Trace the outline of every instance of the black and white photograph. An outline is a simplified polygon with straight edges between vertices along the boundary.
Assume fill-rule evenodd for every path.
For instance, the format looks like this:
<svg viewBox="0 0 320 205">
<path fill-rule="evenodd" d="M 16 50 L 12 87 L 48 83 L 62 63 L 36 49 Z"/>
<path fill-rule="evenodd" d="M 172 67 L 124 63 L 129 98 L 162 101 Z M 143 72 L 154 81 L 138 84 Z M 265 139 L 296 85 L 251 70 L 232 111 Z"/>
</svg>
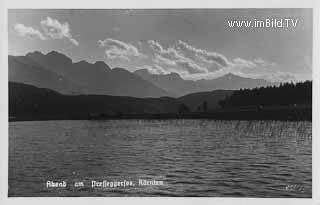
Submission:
<svg viewBox="0 0 320 205">
<path fill-rule="evenodd" d="M 260 198 L 298 198 L 313 199 L 312 144 L 313 136 L 313 38 L 314 8 L 174 8 L 50 9 L 12 9 L 7 9 L 8 51 L 8 116 L 8 182 L 7 197 L 165 197 Z"/>
</svg>

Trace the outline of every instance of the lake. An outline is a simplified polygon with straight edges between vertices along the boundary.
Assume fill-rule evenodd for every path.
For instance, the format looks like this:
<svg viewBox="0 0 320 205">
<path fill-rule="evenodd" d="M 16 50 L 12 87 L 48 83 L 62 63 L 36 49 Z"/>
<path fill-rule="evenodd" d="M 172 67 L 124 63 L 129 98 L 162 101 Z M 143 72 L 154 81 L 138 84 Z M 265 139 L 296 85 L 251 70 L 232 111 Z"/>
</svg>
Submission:
<svg viewBox="0 0 320 205">
<path fill-rule="evenodd" d="M 312 197 L 312 122 L 248 121 L 185 120 L 108 120 L 104 121 L 43 121 L 9 122 L 9 196 L 201 196 L 224 197 Z M 132 181 L 135 186 L 119 187 L 92 187 L 92 181 L 104 181 Z M 47 181 L 59 182 L 65 181 L 68 186 L 59 188 L 47 187 Z M 163 181 L 161 185 L 140 185 L 140 179 L 151 181 Z M 83 182 L 83 186 L 74 186 L 76 182 Z"/>
</svg>

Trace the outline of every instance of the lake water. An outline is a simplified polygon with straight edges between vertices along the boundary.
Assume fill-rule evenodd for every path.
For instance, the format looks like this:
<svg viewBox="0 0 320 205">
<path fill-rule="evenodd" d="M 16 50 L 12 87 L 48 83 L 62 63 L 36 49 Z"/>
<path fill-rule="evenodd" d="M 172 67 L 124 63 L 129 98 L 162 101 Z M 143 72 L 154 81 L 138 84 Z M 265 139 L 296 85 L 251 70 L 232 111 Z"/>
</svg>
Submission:
<svg viewBox="0 0 320 205">
<path fill-rule="evenodd" d="M 312 145 L 311 122 L 244 121 L 184 120 L 108 120 L 106 121 L 69 121 L 9 122 L 9 196 L 203 196 L 226 197 L 312 197 Z M 110 188 L 92 188 L 92 180 L 97 181 L 132 181 L 135 186 Z M 46 184 L 49 180 L 68 183 L 66 188 L 47 188 Z M 139 186 L 139 179 L 162 181 L 162 185 Z M 74 187 L 75 182 L 83 182 L 84 186 Z"/>
</svg>

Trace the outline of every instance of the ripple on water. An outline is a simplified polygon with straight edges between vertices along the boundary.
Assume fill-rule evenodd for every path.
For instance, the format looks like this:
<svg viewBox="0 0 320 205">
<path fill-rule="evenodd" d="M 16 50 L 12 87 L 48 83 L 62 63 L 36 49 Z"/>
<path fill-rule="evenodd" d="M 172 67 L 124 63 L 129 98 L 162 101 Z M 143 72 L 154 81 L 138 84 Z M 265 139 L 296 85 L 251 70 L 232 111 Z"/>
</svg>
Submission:
<svg viewBox="0 0 320 205">
<path fill-rule="evenodd" d="M 310 198 L 312 190 L 311 157 L 312 149 L 311 122 L 241 121 L 187 120 L 112 120 L 108 121 L 56 121 L 34 122 L 9 122 L 9 196 L 202 196 L 225 197 L 306 197 Z M 164 180 L 164 186 L 125 188 L 126 189 L 97 190 L 86 187 L 78 190 L 69 189 L 57 191 L 47 190 L 43 184 L 46 180 L 59 178 L 68 180 L 75 178 L 88 180 L 95 177 L 99 179 L 125 179 L 129 178 L 136 181 L 143 176 L 149 179 L 155 178 Z"/>
</svg>

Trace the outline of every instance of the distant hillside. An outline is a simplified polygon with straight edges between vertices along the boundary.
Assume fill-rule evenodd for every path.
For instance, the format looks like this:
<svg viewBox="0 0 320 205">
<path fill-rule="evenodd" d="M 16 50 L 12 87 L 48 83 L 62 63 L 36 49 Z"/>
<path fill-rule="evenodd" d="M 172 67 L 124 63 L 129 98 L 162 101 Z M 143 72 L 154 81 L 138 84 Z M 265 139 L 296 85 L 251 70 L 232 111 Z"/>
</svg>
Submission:
<svg viewBox="0 0 320 205">
<path fill-rule="evenodd" d="M 59 118 L 68 119 L 84 119 L 91 115 L 101 115 L 138 114 L 177 113 L 180 105 L 183 104 L 187 105 L 192 110 L 196 110 L 198 105 L 202 104 L 206 100 L 209 108 L 215 108 L 219 105 L 216 103 L 227 95 L 231 95 L 232 91 L 216 91 L 201 93 L 195 93 L 177 99 L 168 97 L 154 98 L 140 98 L 116 96 L 96 95 L 78 95 L 74 96 L 70 95 L 63 95 L 49 89 L 39 88 L 25 84 L 9 82 L 9 116 L 18 118 L 29 117 L 37 119 Z"/>
<path fill-rule="evenodd" d="M 176 97 L 191 93 L 205 91 L 199 84 L 194 81 L 190 80 L 185 80 L 181 78 L 179 74 L 175 73 L 172 73 L 164 75 L 150 74 L 148 70 L 146 69 L 139 69 L 141 70 L 136 70 L 134 73 L 140 76 L 144 79 L 155 84 L 157 86 L 163 88 L 163 89 L 171 92 Z M 211 89 L 209 90 L 213 90 L 215 89 Z"/>
<path fill-rule="evenodd" d="M 229 73 L 221 77 L 215 79 L 207 80 L 198 80 L 197 83 L 206 88 L 211 88 L 211 90 L 222 89 L 227 89 L 238 90 L 241 88 L 254 88 L 267 86 L 274 85 L 274 83 L 272 83 L 263 79 L 258 79 L 246 78 Z"/>
<path fill-rule="evenodd" d="M 9 116 L 14 116 L 18 117 L 29 116 L 37 118 L 46 117 L 56 117 L 54 116 L 64 117 L 71 120 L 74 117 L 86 117 L 91 114 L 93 115 L 98 114 L 111 114 L 127 113 L 131 114 L 138 113 L 156 113 L 175 112 L 177 108 L 174 99 L 170 98 L 143 98 L 145 99 L 130 97 L 113 96 L 91 95 L 80 95 L 74 96 L 66 95 L 62 95 L 54 91 L 48 89 L 38 88 L 29 85 L 17 83 L 9 83 Z"/>
<path fill-rule="evenodd" d="M 173 73 L 162 75 L 152 74 L 146 69 L 141 69 L 134 72 L 134 73 L 149 81 L 153 83 L 157 86 L 171 92 L 176 96 L 182 96 L 190 93 L 208 91 L 216 90 L 220 89 L 227 90 L 236 90 L 242 88 L 252 88 L 264 86 L 273 85 L 274 83 L 269 82 L 263 79 L 258 79 L 244 78 L 230 73 L 224 76 L 215 79 L 207 80 L 204 79 L 195 81 L 191 80 L 185 80 L 181 78 L 179 74 Z"/>
<path fill-rule="evenodd" d="M 145 97 L 153 97 L 170 96 L 171 94 L 138 76 L 124 69 L 120 68 L 110 69 L 110 67 L 103 62 L 97 62 L 93 64 L 83 61 L 73 63 L 71 59 L 64 55 L 55 51 L 52 51 L 45 55 L 39 52 L 28 53 L 26 56 L 9 56 L 9 71 L 11 74 L 8 81 L 24 83 L 43 88 L 48 88 L 63 93 L 70 94 L 70 83 L 74 88 L 76 90 L 81 90 L 83 94 L 92 94 L 107 95 L 122 96 Z M 49 74 L 57 76 L 57 83 L 53 80 L 47 81 Z M 64 83 L 63 87 L 60 82 L 61 78 Z M 28 76 L 33 76 L 31 81 Z"/>
<path fill-rule="evenodd" d="M 38 87 L 47 88 L 57 91 L 64 94 L 80 94 L 84 92 L 84 89 L 67 79 L 63 76 L 51 71 L 45 69 L 40 65 L 35 62 L 29 58 L 24 56 L 18 57 L 9 56 L 8 62 L 9 68 L 8 73 L 9 71 L 9 82 L 16 82 L 28 84 L 33 85 Z"/>
<path fill-rule="evenodd" d="M 206 92 L 202 92 L 189 94 L 176 99 L 179 104 L 183 103 L 188 106 L 191 111 L 204 111 L 202 105 L 203 107 L 203 103 L 206 103 L 207 109 L 208 110 L 216 109 L 220 107 L 219 105 L 219 101 L 220 101 L 231 95 L 235 91 L 227 90 L 214 90 L 216 91 Z"/>
</svg>

